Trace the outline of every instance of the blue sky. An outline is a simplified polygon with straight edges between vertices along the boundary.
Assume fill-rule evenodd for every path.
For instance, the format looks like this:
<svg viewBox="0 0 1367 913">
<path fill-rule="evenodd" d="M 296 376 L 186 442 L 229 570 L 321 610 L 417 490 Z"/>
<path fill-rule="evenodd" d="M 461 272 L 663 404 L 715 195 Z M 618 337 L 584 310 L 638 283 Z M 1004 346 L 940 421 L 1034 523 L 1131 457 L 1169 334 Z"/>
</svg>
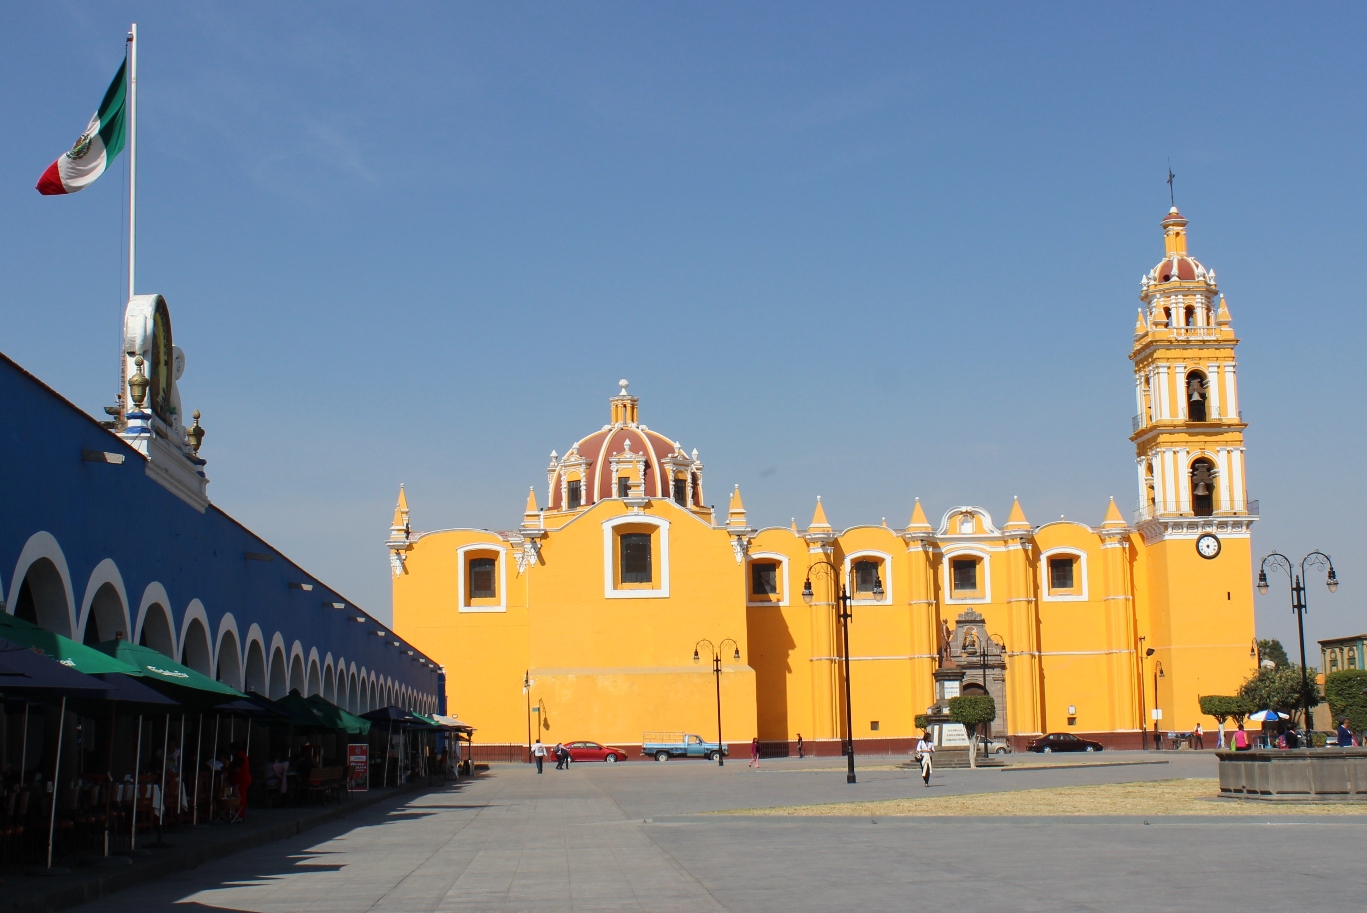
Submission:
<svg viewBox="0 0 1367 913">
<path fill-rule="evenodd" d="M 136 19 L 140 30 L 139 291 L 166 294 L 186 362 L 184 406 L 202 410 L 214 501 L 383 618 L 390 611 L 384 540 L 399 482 L 407 483 L 416 528 L 517 525 L 529 484 L 544 488 L 547 456 L 602 425 L 618 377 L 629 377 L 648 425 L 701 450 L 711 501 L 740 483 L 754 522 L 805 524 L 820 493 L 833 523 L 906 522 L 916 495 L 934 518 L 956 503 L 982 504 L 1000 520 L 1017 494 L 1031 520 L 1100 520 L 1109 495 L 1128 513 L 1135 503 L 1129 351 L 1140 277 L 1159 259 L 1169 156 L 1194 255 L 1217 270 L 1239 333 L 1250 495 L 1262 501 L 1254 551 L 1330 551 L 1345 583 L 1334 596 L 1312 589 L 1309 638 L 1362 632 L 1367 557 L 1353 525 L 1363 503 L 1363 329 L 1365 14 L 1360 8 L 1241 4 L 986 6 L 765 4 L 195 4 L 54 2 L 4 5 L 0 108 L 0 302 L 4 351 L 92 413 L 114 398 L 121 299 L 122 166 L 74 197 L 40 198 L 32 184 L 81 130 L 121 58 L 124 31 Z M 1259 634 L 1294 641 L 1294 620 L 1283 588 L 1259 600 Z"/>
</svg>

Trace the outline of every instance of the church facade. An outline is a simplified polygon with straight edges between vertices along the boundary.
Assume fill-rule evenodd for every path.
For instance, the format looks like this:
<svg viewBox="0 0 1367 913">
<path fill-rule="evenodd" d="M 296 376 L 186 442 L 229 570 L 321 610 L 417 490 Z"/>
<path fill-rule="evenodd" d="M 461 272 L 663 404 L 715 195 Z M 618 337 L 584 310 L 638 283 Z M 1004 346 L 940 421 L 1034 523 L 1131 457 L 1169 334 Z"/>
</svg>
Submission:
<svg viewBox="0 0 1367 913">
<path fill-rule="evenodd" d="M 627 746 L 641 743 L 644 731 L 688 731 L 715 738 L 719 703 L 725 742 L 793 743 L 800 734 L 811 747 L 834 751 L 847 731 L 865 748 L 902 748 L 919 734 L 916 718 L 937 702 L 935 670 L 954 665 L 964 673 L 956 688 L 993 694 L 999 711 L 993 734 L 1019 741 L 1047 732 L 1070 732 L 1118 747 L 1138 747 L 1142 728 L 1188 731 L 1200 720 L 1199 695 L 1232 693 L 1255 667 L 1250 535 L 1258 504 L 1247 500 L 1233 330 L 1215 275 L 1187 252 L 1186 221 L 1174 207 L 1163 221 L 1165 257 L 1143 277 L 1132 351 L 1137 413 L 1132 422 L 1139 498 L 1128 519 L 1113 502 L 1098 505 L 1096 526 L 1065 519 L 1034 526 L 1017 501 L 1000 524 L 981 506 L 954 506 L 933 518 L 916 499 L 904 529 L 873 525 L 832 528 L 819 497 L 808 526 L 753 528 L 737 487 L 724 514 L 708 506 L 699 454 L 644 425 L 625 381 L 610 402 L 609 423 L 551 458 L 544 487 L 531 492 L 517 529 L 413 531 L 403 490 L 387 544 L 393 573 L 395 630 L 446 668 L 449 705 L 488 742 L 593 740 Z M 837 614 L 848 596 L 851 711 L 846 721 L 842 631 Z"/>
</svg>

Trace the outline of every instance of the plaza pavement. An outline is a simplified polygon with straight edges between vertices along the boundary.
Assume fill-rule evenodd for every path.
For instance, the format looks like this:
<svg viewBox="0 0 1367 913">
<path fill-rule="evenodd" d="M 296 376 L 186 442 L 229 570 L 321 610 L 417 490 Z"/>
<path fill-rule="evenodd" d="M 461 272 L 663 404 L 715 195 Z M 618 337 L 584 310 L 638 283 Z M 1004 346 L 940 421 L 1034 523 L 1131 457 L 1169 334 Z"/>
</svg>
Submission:
<svg viewBox="0 0 1367 913">
<path fill-rule="evenodd" d="M 1056 911 L 1281 910 L 1289 901 L 1327 911 L 1363 909 L 1366 886 L 1358 849 L 1367 831 L 1362 817 L 1042 818 L 802 818 L 704 815 L 707 811 L 755 807 L 1215 775 L 1211 755 L 1114 753 L 1087 760 L 1161 760 L 1169 763 L 1062 769 L 944 770 L 927 790 L 911 770 L 863 770 L 858 785 L 847 785 L 838 759 L 767 762 L 759 772 L 733 761 L 720 769 L 706 762 L 579 764 L 567 772 L 503 765 L 458 791 L 432 790 L 287 840 L 247 851 L 78 908 L 103 913 L 145 913 L 238 910 L 265 913 L 380 911 L 809 911 L 854 910 Z"/>
</svg>

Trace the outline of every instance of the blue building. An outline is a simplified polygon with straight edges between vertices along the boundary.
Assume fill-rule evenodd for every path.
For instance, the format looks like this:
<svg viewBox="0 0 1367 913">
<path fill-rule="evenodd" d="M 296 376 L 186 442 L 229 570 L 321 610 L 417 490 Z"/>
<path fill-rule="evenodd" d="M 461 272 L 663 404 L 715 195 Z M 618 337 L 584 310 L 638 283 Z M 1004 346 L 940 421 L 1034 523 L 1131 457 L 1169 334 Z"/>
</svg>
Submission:
<svg viewBox="0 0 1367 913">
<path fill-rule="evenodd" d="M 6 357 L 0 354 L 0 388 L 9 416 L 0 434 L 0 591 L 6 611 L 82 642 L 97 643 L 121 634 L 234 687 L 280 698 L 294 688 L 306 695 L 317 694 L 356 713 L 392 704 L 427 713 L 442 711 L 443 677 L 440 667 L 393 632 L 209 502 L 198 420 L 187 428 L 181 418 L 177 384 L 185 359 L 171 341 L 169 312 L 162 296 L 135 296 L 126 311 L 123 392 L 108 421 L 97 421 Z"/>
</svg>

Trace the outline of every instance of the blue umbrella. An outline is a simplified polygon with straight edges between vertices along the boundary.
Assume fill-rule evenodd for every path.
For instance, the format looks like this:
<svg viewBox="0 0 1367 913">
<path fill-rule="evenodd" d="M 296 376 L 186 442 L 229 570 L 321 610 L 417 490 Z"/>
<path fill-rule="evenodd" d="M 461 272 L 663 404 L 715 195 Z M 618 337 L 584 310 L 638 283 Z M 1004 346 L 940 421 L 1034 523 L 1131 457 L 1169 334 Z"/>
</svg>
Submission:
<svg viewBox="0 0 1367 913">
<path fill-rule="evenodd" d="M 55 701 L 63 698 L 87 697 L 104 698 L 110 690 L 109 686 L 100 680 L 70 668 L 32 649 L 4 638 L 0 638 L 0 693 L 35 699 L 49 699 Z"/>
<path fill-rule="evenodd" d="M 1281 713 L 1270 709 L 1264 709 L 1249 715 L 1248 719 L 1252 721 L 1261 722 L 1270 722 L 1289 719 L 1289 715 L 1285 713 Z"/>
</svg>

